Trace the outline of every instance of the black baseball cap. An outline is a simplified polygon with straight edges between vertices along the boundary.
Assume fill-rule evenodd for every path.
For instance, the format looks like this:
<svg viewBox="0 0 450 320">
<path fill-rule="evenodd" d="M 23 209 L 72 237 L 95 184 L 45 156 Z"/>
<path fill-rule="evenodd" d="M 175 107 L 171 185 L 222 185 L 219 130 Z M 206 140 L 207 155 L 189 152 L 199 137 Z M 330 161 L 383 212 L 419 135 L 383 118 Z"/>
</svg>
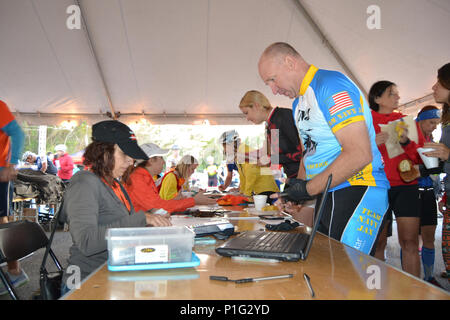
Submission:
<svg viewBox="0 0 450 320">
<path fill-rule="evenodd" d="M 92 130 L 92 137 L 93 141 L 108 142 L 117 144 L 124 153 L 134 159 L 138 159 L 147 160 L 149 159 L 145 152 L 138 146 L 137 140 L 135 135 L 133 131 L 126 125 L 118 121 L 114 120 L 105 120 L 97 123 L 93 125 Z"/>
</svg>

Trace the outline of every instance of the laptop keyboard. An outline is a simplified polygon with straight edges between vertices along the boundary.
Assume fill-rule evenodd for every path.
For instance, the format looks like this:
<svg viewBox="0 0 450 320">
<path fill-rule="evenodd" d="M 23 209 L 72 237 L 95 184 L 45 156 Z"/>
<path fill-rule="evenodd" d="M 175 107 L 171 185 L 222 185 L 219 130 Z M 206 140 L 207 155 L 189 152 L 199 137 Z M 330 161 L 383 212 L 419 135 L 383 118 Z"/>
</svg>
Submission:
<svg viewBox="0 0 450 320">
<path fill-rule="evenodd" d="M 284 251 L 292 245 L 292 243 L 296 241 L 299 237 L 306 241 L 306 237 L 302 237 L 302 234 L 298 234 L 277 232 L 267 232 L 261 237 L 256 237 L 253 241 L 249 242 L 245 248 L 249 250 L 268 251 L 280 252 Z M 301 248 L 304 244 L 299 244 Z"/>
</svg>

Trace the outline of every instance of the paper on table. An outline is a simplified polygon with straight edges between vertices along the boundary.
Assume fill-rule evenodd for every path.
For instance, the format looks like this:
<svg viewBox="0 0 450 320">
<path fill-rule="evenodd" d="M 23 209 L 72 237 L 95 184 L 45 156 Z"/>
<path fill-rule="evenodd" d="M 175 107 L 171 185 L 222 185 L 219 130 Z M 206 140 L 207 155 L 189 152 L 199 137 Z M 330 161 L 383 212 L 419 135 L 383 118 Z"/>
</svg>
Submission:
<svg viewBox="0 0 450 320">
<path fill-rule="evenodd" d="M 186 216 L 178 216 L 174 215 L 176 216 L 171 216 L 171 222 L 173 226 L 186 226 L 199 225 L 214 221 L 224 220 L 224 218 L 198 218 Z"/>
<path fill-rule="evenodd" d="M 389 158 L 393 158 L 405 152 L 404 151 L 399 142 L 397 133 L 394 129 L 399 121 L 403 120 L 408 127 L 408 138 L 412 141 L 418 143 L 418 136 L 416 124 L 413 116 L 409 115 L 397 120 L 389 122 L 388 124 L 379 124 L 381 132 L 385 132 L 389 134 L 389 137 L 385 144 Z"/>
</svg>

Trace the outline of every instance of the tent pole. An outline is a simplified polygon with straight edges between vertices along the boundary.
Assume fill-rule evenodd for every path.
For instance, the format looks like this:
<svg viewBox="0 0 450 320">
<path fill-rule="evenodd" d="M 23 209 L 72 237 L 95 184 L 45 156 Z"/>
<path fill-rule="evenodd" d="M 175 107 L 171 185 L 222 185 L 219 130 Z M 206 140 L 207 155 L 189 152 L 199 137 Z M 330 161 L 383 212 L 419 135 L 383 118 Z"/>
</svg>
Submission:
<svg viewBox="0 0 450 320">
<path fill-rule="evenodd" d="M 412 115 L 417 115 L 418 111 L 425 106 L 430 104 L 435 106 L 435 102 L 433 94 L 429 94 L 419 98 L 415 99 L 405 103 L 399 106 L 398 110 L 404 114 L 409 115 L 414 114 Z"/>
<path fill-rule="evenodd" d="M 347 74 L 355 83 L 360 89 L 366 98 L 368 96 L 366 91 L 358 79 L 351 70 L 345 62 L 340 55 L 329 41 L 321 30 L 319 26 L 317 25 L 303 5 L 302 6 L 301 0 L 293 0 L 293 2 L 305 17 L 310 25 L 312 26 L 314 30 L 322 40 L 322 41 L 342 67 Z"/>
<path fill-rule="evenodd" d="M 104 76 L 102 69 L 98 60 L 98 58 L 91 40 L 91 36 L 90 35 L 88 26 L 85 19 L 84 18 L 84 11 L 82 6 L 81 5 L 79 0 L 73 0 L 77 3 L 75 4 L 80 8 L 81 14 L 81 18 L 83 22 L 85 29 L 85 33 L 93 56 L 100 76 L 102 81 L 102 83 L 111 113 L 111 117 L 113 120 L 117 120 L 119 116 L 120 115 L 115 112 L 115 109 L 112 103 L 111 97 Z"/>
</svg>

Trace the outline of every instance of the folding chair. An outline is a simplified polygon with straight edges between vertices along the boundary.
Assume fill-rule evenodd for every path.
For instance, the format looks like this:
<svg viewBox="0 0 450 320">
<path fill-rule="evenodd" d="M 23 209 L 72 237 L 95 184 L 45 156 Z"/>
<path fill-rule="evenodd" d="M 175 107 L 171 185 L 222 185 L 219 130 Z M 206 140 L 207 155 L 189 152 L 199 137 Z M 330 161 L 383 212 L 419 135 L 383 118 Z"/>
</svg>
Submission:
<svg viewBox="0 0 450 320">
<path fill-rule="evenodd" d="M 60 272 L 63 270 L 57 258 L 49 246 L 50 242 L 47 236 L 40 225 L 37 222 L 23 221 L 0 224 L 0 263 L 13 261 L 24 257 L 42 248 L 47 248 L 49 254 Z M 13 300 L 18 300 L 19 298 L 11 281 L 7 274 L 0 268 L 0 278 L 7 289 L 10 295 Z M 41 272 L 47 272 L 44 264 L 41 268 Z"/>
</svg>

